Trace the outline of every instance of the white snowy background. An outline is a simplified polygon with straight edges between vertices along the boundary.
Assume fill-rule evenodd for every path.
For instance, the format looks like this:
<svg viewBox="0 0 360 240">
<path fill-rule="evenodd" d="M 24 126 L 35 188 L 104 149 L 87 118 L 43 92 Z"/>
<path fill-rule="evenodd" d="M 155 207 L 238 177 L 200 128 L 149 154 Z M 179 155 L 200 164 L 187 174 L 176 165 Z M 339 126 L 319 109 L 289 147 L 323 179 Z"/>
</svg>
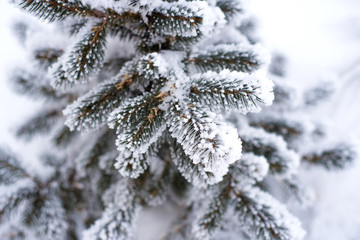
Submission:
<svg viewBox="0 0 360 240">
<path fill-rule="evenodd" d="M 325 120 L 338 138 L 353 138 L 360 141 L 360 0 L 295 0 L 291 1 L 283 0 L 252 0 L 252 10 L 259 20 L 259 29 L 260 36 L 267 48 L 283 53 L 288 58 L 287 71 L 287 79 L 298 83 L 305 88 L 318 82 L 333 79 L 338 87 L 335 97 L 322 109 L 314 113 L 315 117 Z M 314 170 L 303 173 L 302 179 L 314 188 L 316 195 L 315 204 L 311 210 L 305 211 L 309 216 L 302 219 L 304 225 L 311 226 L 305 239 L 318 240 L 355 240 L 360 239 L 360 163 L 359 159 L 353 167 L 348 170 L 330 173 L 324 170 Z"/>
<path fill-rule="evenodd" d="M 338 90 L 334 98 L 324 107 L 313 115 L 323 118 L 334 131 L 334 135 L 343 138 L 348 138 L 360 139 L 360 0 L 251 0 L 250 5 L 250 11 L 258 18 L 258 31 L 264 45 L 269 49 L 285 54 L 288 60 L 287 69 L 287 80 L 294 81 L 304 88 L 319 81 L 333 79 L 338 86 Z M 306 226 L 311 226 L 305 239 L 314 240 L 356 240 L 360 238 L 360 161 L 357 161 L 353 167 L 344 171 L 331 173 L 317 169 L 301 173 L 305 182 L 314 188 L 316 195 L 314 206 L 299 213 Z M 15 63 L 21 62 L 23 55 L 17 41 L 12 35 L 10 26 L 15 17 L 24 17 L 20 12 L 4 0 L 0 0 L 0 145 L 6 145 L 25 156 L 29 160 L 29 168 L 35 160 L 36 144 L 28 145 L 18 141 L 13 137 L 14 128 L 33 112 L 39 106 L 26 98 L 18 96 L 11 92 L 8 79 L 8 75 Z M 139 239 L 151 239 L 145 234 L 140 234 Z"/>
</svg>

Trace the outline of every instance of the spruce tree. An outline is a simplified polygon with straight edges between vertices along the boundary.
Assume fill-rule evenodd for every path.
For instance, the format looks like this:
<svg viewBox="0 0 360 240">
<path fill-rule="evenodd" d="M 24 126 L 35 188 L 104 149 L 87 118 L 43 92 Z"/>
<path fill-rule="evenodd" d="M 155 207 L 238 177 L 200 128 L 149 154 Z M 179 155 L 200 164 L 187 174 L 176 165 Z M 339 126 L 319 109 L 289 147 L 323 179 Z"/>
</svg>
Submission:
<svg viewBox="0 0 360 240">
<path fill-rule="evenodd" d="M 28 67 L 16 71 L 12 80 L 17 91 L 37 99 L 45 99 L 44 107 L 16 131 L 20 138 L 31 139 L 38 134 L 46 134 L 53 147 L 41 156 L 42 163 L 50 170 L 45 176 L 39 176 L 25 169 L 20 159 L 8 150 L 0 150 L 0 183 L 10 188 L 0 199 L 0 221 L 9 225 L 8 239 L 133 239 L 138 227 L 134 223 L 141 209 L 172 202 L 182 213 L 162 239 L 303 239 L 304 233 L 300 223 L 275 196 L 281 200 L 274 188 L 284 186 L 300 200 L 305 196 L 296 178 L 297 170 L 301 162 L 333 168 L 342 168 L 355 157 L 351 148 L 344 144 L 315 152 L 305 152 L 298 145 L 314 136 L 324 137 L 319 129 L 308 130 L 302 121 L 291 121 L 286 114 L 293 116 L 294 109 L 289 89 L 277 85 L 275 105 L 259 114 L 260 108 L 273 102 L 273 83 L 266 77 L 267 59 L 262 48 L 247 38 L 243 20 L 244 7 L 240 1 L 224 0 L 155 0 L 151 1 L 143 0 L 14 0 L 23 9 L 52 24 L 54 28 L 48 31 L 28 30 L 25 48 L 32 54 Z M 319 98 L 308 97 L 305 105 L 310 105 Z"/>
</svg>

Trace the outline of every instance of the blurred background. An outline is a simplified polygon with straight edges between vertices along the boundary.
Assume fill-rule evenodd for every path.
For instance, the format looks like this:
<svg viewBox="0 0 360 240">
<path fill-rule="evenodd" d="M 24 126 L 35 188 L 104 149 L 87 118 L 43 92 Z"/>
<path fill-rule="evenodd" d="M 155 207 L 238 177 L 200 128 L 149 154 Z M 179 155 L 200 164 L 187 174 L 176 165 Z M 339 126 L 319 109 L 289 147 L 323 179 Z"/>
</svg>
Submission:
<svg viewBox="0 0 360 240">
<path fill-rule="evenodd" d="M 332 82 L 336 86 L 335 95 L 325 104 L 313 114 L 313 118 L 322 118 L 334 132 L 334 136 L 345 138 L 351 138 L 356 141 L 360 141 L 360 0 L 295 0 L 291 1 L 281 0 L 249 0 L 249 13 L 255 20 L 256 36 L 269 51 L 284 56 L 286 68 L 286 79 L 295 83 L 301 88 L 305 89 L 323 82 Z M 351 240 L 360 239 L 360 164 L 358 160 L 353 167 L 344 171 L 330 172 L 320 169 L 305 170 L 301 173 L 303 181 L 314 189 L 316 197 L 313 207 L 295 211 L 302 220 L 308 231 L 306 239 L 315 240 Z M 15 139 L 13 133 L 15 128 L 40 105 L 13 93 L 9 85 L 8 76 L 14 65 L 23 62 L 24 54 L 19 46 L 20 42 L 14 36 L 15 32 L 12 27 L 18 18 L 29 18 L 29 22 L 35 19 L 25 15 L 5 0 L 0 0 L 0 7 L 0 125 L 0 144 L 8 146 L 26 156 L 29 161 L 36 161 L 35 155 L 40 150 L 41 142 L 25 143 Z"/>
</svg>

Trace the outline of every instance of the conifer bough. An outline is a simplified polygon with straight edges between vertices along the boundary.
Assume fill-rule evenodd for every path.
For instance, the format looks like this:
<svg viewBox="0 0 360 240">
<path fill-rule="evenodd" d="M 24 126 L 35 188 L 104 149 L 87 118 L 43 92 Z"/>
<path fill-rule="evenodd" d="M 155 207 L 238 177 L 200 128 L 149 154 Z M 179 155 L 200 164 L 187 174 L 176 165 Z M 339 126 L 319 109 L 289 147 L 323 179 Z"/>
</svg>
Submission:
<svg viewBox="0 0 360 240">
<path fill-rule="evenodd" d="M 299 221 L 281 204 L 274 198 L 265 186 L 268 178 L 275 177 L 293 191 L 300 189 L 293 180 L 301 160 L 328 167 L 341 166 L 341 160 L 351 160 L 351 153 L 342 158 L 342 152 L 350 153 L 345 146 L 335 153 L 337 160 L 328 165 L 323 162 L 335 155 L 330 150 L 324 154 L 302 156 L 288 146 L 288 131 L 303 134 L 297 125 L 286 127 L 248 120 L 245 114 L 259 112 L 261 106 L 271 104 L 273 97 L 272 82 L 265 76 L 267 60 L 260 46 L 251 44 L 241 32 L 241 20 L 244 9 L 241 1 L 221 0 L 177 0 L 14 0 L 20 7 L 42 19 L 56 24 L 61 33 L 43 35 L 49 44 L 28 49 L 34 54 L 34 72 L 15 75 L 17 89 L 36 98 L 40 95 L 48 100 L 44 109 L 19 129 L 18 136 L 29 138 L 41 133 L 50 135 L 55 149 L 41 158 L 41 162 L 53 171 L 40 177 L 28 170 L 9 152 L 0 150 L 0 183 L 12 186 L 14 190 L 0 198 L 1 223 L 17 209 L 20 216 L 18 233 L 38 239 L 101 239 L 105 240 L 134 239 L 134 225 L 141 209 L 171 202 L 184 212 L 166 234 L 163 239 L 218 239 L 224 233 L 238 230 L 245 236 L 255 239 L 297 240 L 303 238 L 304 234 Z M 277 133 L 278 129 L 289 129 L 285 136 Z M 75 134 L 75 130 L 82 131 L 85 135 Z M 240 239 L 239 235 L 232 235 L 231 239 Z M 59 36 L 63 41 L 51 41 Z M 72 131 L 63 127 L 64 122 Z"/>
</svg>

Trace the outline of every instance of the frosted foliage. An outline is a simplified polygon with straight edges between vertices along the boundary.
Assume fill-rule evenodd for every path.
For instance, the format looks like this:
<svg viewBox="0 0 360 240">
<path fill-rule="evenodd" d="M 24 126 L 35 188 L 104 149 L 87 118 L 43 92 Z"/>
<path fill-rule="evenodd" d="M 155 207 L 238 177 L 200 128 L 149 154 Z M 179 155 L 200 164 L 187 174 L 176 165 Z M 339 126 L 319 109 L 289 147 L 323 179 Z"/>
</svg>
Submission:
<svg viewBox="0 0 360 240">
<path fill-rule="evenodd" d="M 82 33 L 79 34 L 79 42 L 74 45 L 75 46 L 70 49 L 74 49 L 69 55 L 64 57 L 65 62 L 62 63 L 64 72 L 65 70 L 64 77 L 71 83 L 73 83 L 80 79 L 80 80 L 85 81 L 87 75 L 94 71 L 97 71 L 102 68 L 102 64 L 103 60 L 104 50 L 106 43 L 106 33 L 105 29 L 107 22 L 94 23 L 92 22 L 87 26 L 83 28 L 91 30 L 90 32 Z"/>
<path fill-rule="evenodd" d="M 62 206 L 61 200 L 54 194 L 50 194 L 45 202 L 37 223 L 36 222 L 37 230 L 38 234 L 45 237 L 49 239 L 58 240 L 64 239 L 64 236 L 67 228 L 67 224 L 65 221 L 65 212 Z"/>
<path fill-rule="evenodd" d="M 219 73 L 209 71 L 203 74 L 199 74 L 192 77 L 192 87 L 195 93 L 193 95 L 199 94 L 199 97 L 193 96 L 193 100 L 202 102 L 205 108 L 206 107 L 214 108 L 214 105 L 223 108 L 231 109 L 236 108 L 240 110 L 244 114 L 250 112 L 259 112 L 261 109 L 259 105 L 261 103 L 266 105 L 270 105 L 274 98 L 273 92 L 272 90 L 273 84 L 269 79 L 265 77 L 265 73 L 261 71 L 251 74 L 226 70 L 224 70 Z M 217 93 L 216 97 L 212 96 Z M 232 99 L 231 95 L 235 95 Z"/>
<path fill-rule="evenodd" d="M 133 239 L 133 222 L 134 216 L 138 210 L 134 202 L 134 193 L 128 189 L 128 184 L 126 179 L 119 181 L 112 185 L 104 195 L 103 200 L 107 206 L 103 213 L 101 218 L 96 221 L 92 226 L 83 233 L 83 239 L 96 240 L 128 240 Z"/>
<path fill-rule="evenodd" d="M 2 188 L 2 193 L 0 199 L 0 209 L 2 209 L 1 214 L 2 218 L 6 218 L 10 219 L 11 216 L 21 213 L 21 216 L 24 217 L 23 222 L 34 227 L 35 228 L 29 230 L 34 232 L 39 239 L 49 239 L 60 240 L 64 239 L 66 231 L 68 227 L 65 218 L 65 212 L 62 206 L 62 202 L 56 194 L 54 189 L 44 190 L 39 194 L 44 194 L 43 199 L 40 200 L 36 198 L 39 191 L 33 182 L 28 179 L 20 180 L 9 186 L 8 190 Z M 36 207 L 32 205 L 27 205 L 30 203 L 37 203 Z"/>
<path fill-rule="evenodd" d="M 202 18 L 202 23 L 200 27 L 201 32 L 205 35 L 207 35 L 213 31 L 215 25 L 221 26 L 226 23 L 224 15 L 219 8 L 208 4 L 206 1 L 193 1 L 189 2 L 185 0 L 181 0 L 172 2 L 168 2 L 159 0 L 121 1 L 112 1 L 84 0 L 81 2 L 86 3 L 95 8 L 101 8 L 105 9 L 110 8 L 120 13 L 125 12 L 135 12 L 140 14 L 144 22 L 148 22 L 148 18 L 154 11 L 167 16 L 174 16 L 179 15 L 185 18 L 187 17 L 192 19 L 194 16 Z M 170 32 L 166 32 L 166 27 L 163 22 L 156 22 L 153 24 L 163 24 L 162 28 L 163 33 L 185 36 L 196 36 L 197 32 L 191 26 L 195 22 L 192 20 L 186 24 L 180 26 L 183 28 L 169 28 Z M 134 3 L 136 4 L 129 4 Z"/>
<path fill-rule="evenodd" d="M 240 160 L 235 163 L 232 167 L 232 176 L 242 185 L 244 184 L 248 184 L 252 185 L 263 180 L 268 173 L 269 167 L 269 165 L 266 159 L 262 156 L 257 156 L 251 153 L 243 153 L 243 154 Z"/>
<path fill-rule="evenodd" d="M 204 70 L 205 69 L 216 71 L 220 71 L 224 69 L 229 69 L 244 72 L 250 73 L 261 68 L 268 65 L 270 61 L 270 57 L 267 51 L 259 44 L 252 45 L 241 35 L 239 35 L 240 41 L 236 44 L 232 43 L 224 44 L 222 43 L 220 44 L 215 41 L 215 44 L 211 42 L 209 43 L 200 44 L 198 49 L 194 50 L 190 56 L 191 61 L 196 65 L 198 65 L 197 61 L 201 60 L 202 64 L 200 69 Z M 217 32 L 212 38 L 209 38 L 209 41 L 213 40 L 217 38 L 217 35 L 219 35 L 219 42 L 224 40 L 223 36 L 225 35 Z M 235 32 L 234 34 L 226 33 L 232 36 L 239 32 Z M 227 30 L 232 31 L 226 27 L 225 31 Z"/>
<path fill-rule="evenodd" d="M 152 67 L 157 70 L 155 72 L 150 69 L 142 69 L 141 74 L 146 76 L 148 70 L 152 74 L 156 73 L 160 76 L 166 77 L 168 81 L 160 91 L 161 101 L 160 109 L 164 111 L 168 111 L 167 124 L 172 135 L 183 147 L 185 152 L 192 160 L 194 164 L 202 164 L 204 171 L 214 174 L 215 182 L 220 181 L 222 177 L 227 171 L 229 165 L 239 159 L 241 155 L 241 142 L 237 136 L 235 129 L 219 123 L 223 121 L 217 116 L 210 112 L 203 113 L 195 108 L 188 110 L 188 97 L 190 90 L 191 82 L 184 72 L 181 60 L 184 56 L 180 53 L 170 52 L 164 52 L 160 54 L 154 53 L 149 55 L 149 60 L 153 62 Z M 225 81 L 225 86 L 232 84 L 232 86 L 236 85 L 235 79 L 242 83 L 240 86 L 248 86 L 249 90 L 260 96 L 257 98 L 267 104 L 271 102 L 273 96 L 271 90 L 272 84 L 269 80 L 236 72 L 225 71 L 219 74 L 210 72 L 202 76 L 213 84 L 215 84 L 221 80 Z M 165 124 L 158 127 L 157 132 L 149 132 L 150 136 L 142 136 L 148 141 L 130 141 L 128 140 L 132 130 L 125 130 L 121 133 L 117 143 L 119 151 L 128 152 L 123 155 L 127 156 L 132 153 L 136 156 L 145 153 L 151 144 L 155 142 L 161 134 L 164 129 Z M 125 126 L 129 125 L 136 119 L 136 113 L 134 113 L 134 118 L 127 118 L 129 109 L 134 108 L 141 112 L 140 107 L 147 104 L 150 100 L 145 97 L 139 97 L 126 103 L 111 114 L 109 120 L 112 128 L 117 119 L 125 119 L 126 122 L 122 121 L 121 129 Z M 253 104 L 248 110 L 258 109 Z M 190 132 L 197 132 L 195 135 Z M 151 124 L 156 123 L 154 120 Z M 138 129 L 140 126 L 133 129 Z"/>
<path fill-rule="evenodd" d="M 192 232 L 193 230 L 194 239 L 197 240 L 209 240 L 211 239 L 211 235 L 206 231 L 198 224 L 194 225 L 193 224 Z"/>
<path fill-rule="evenodd" d="M 31 180 L 27 179 L 22 179 L 13 184 L 9 185 L 9 187 L 7 187 L 1 186 L 0 205 L 0 209 L 4 209 L 4 208 L 8 203 L 9 205 L 9 199 L 13 201 L 17 200 L 16 199 L 16 194 L 17 196 L 19 192 L 26 191 L 26 193 L 31 193 L 31 192 L 35 187 L 34 183 Z"/>
<path fill-rule="evenodd" d="M 131 100 L 130 100 L 121 107 L 115 110 L 109 117 L 110 127 L 115 127 L 115 125 L 119 125 L 117 130 L 118 136 L 116 144 L 120 153 L 115 166 L 123 176 L 138 177 L 147 167 L 151 152 L 154 149 L 166 126 L 161 117 L 157 119 L 153 120 L 147 118 L 143 118 L 141 114 L 148 109 L 140 109 L 150 100 L 145 95 Z M 135 108 L 139 111 L 132 111 L 130 110 Z"/>
<path fill-rule="evenodd" d="M 168 190 L 169 186 L 168 185 L 168 181 L 169 179 L 167 170 L 169 169 L 170 164 L 165 162 L 159 158 L 153 157 L 150 162 L 149 170 L 152 174 L 150 180 L 145 183 L 142 187 L 142 191 L 140 194 L 139 198 L 146 202 L 148 206 L 158 206 L 164 204 L 168 198 L 169 193 Z M 165 178 L 164 175 L 168 175 Z"/>
<path fill-rule="evenodd" d="M 107 153 L 101 156 L 100 155 L 99 162 L 99 168 L 107 172 L 110 172 L 113 165 L 113 160 L 117 158 L 119 154 L 117 150 L 113 150 L 113 151 Z"/>
<path fill-rule="evenodd" d="M 83 146 L 81 151 L 75 161 L 75 164 L 77 172 L 80 177 L 85 177 L 87 173 L 87 172 L 83 170 L 86 169 L 88 163 L 89 157 L 96 146 L 96 144 L 98 144 L 99 139 L 103 133 L 104 132 L 100 132 L 93 138 L 88 140 L 86 146 Z"/>
<path fill-rule="evenodd" d="M 20 170 L 13 174 L 15 181 L 18 176 L 35 180 L 31 186 L 16 182 L 12 191 L 4 192 L 0 199 L 0 206 L 6 208 L 16 204 L 25 206 L 27 199 L 38 201 L 36 194 L 44 198 L 35 230 L 47 239 L 77 238 L 87 240 L 134 240 L 134 221 L 141 207 L 152 207 L 168 201 L 172 207 L 184 210 L 176 223 L 175 233 L 189 239 L 210 239 L 212 234 L 226 226 L 228 220 L 223 217 L 231 211 L 232 221 L 259 239 L 271 239 L 272 233 L 281 239 L 301 239 L 303 235 L 300 225 L 286 210 L 271 197 L 253 186 L 264 180 L 275 164 L 283 166 L 282 177 L 289 178 L 294 175 L 299 164 L 299 156 L 287 148 L 285 141 L 277 136 L 242 125 L 239 131 L 224 117 L 226 111 L 236 111 L 242 118 L 244 114 L 259 112 L 262 107 L 273 102 L 273 84 L 267 77 L 263 68 L 267 63 L 267 57 L 260 45 L 251 45 L 241 33 L 239 18 L 233 16 L 242 11 L 240 1 L 222 0 L 45 0 L 31 1 L 21 0 L 25 9 L 43 19 L 58 22 L 65 40 L 51 47 L 60 52 L 46 67 L 39 69 L 48 72 L 48 78 L 55 78 L 54 87 L 61 85 L 72 89 L 57 89 L 49 86 L 50 93 L 58 97 L 51 104 L 55 103 L 56 117 L 59 123 L 64 119 L 61 113 L 63 106 L 69 104 L 63 112 L 66 118 L 65 124 L 72 130 L 84 131 L 102 128 L 86 135 L 73 134 L 66 129 L 49 134 L 65 139 L 63 149 L 54 149 L 54 159 L 47 160 L 54 168 L 44 182 Z M 274 147 L 279 158 L 269 159 L 263 155 L 245 151 L 245 142 Z M 75 86 L 79 82 L 87 84 Z M 194 227 L 191 233 L 191 223 Z"/>
<path fill-rule="evenodd" d="M 288 239 L 295 240 L 300 240 L 304 238 L 305 232 L 302 228 L 299 220 L 289 213 L 285 206 L 280 203 L 269 194 L 266 193 L 255 187 L 249 187 L 241 190 L 242 197 L 238 198 L 235 204 L 236 214 L 241 224 L 241 228 L 248 232 L 249 235 L 256 239 L 273 240 L 271 239 L 288 240 Z"/>
<path fill-rule="evenodd" d="M 214 55 L 233 52 L 239 53 L 243 53 L 249 56 L 252 55 L 256 56 L 256 60 L 261 63 L 259 64 L 261 65 L 265 65 L 269 64 L 270 60 L 270 56 L 266 50 L 259 44 L 251 45 L 242 35 L 240 43 L 235 44 L 233 43 L 226 44 L 208 45 L 199 46 L 200 48 L 196 50 L 195 49 L 190 57 L 191 58 L 195 58 L 200 55 Z M 233 34 L 237 35 L 239 33 L 237 32 Z"/>
<path fill-rule="evenodd" d="M 84 232 L 83 239 L 96 240 L 128 240 L 133 239 L 132 226 L 131 219 L 132 217 L 129 212 L 119 209 L 108 207 L 103 213 L 102 217 L 98 220 L 96 222 L 94 226 Z"/>
<path fill-rule="evenodd" d="M 178 113 L 173 117 L 169 125 L 169 130 L 171 134 L 182 146 L 185 152 L 192 160 L 193 164 L 201 164 L 204 168 L 204 170 L 213 174 L 216 182 L 221 181 L 223 176 L 227 173 L 229 165 L 233 163 L 241 157 L 241 141 L 238 136 L 235 128 L 230 127 L 223 122 L 219 115 L 211 112 L 204 112 L 194 108 L 190 110 L 182 109 L 177 105 L 174 111 Z"/>
<path fill-rule="evenodd" d="M 204 221 L 203 216 L 208 214 L 211 215 L 207 217 L 211 218 L 216 219 L 217 216 L 214 213 L 213 209 L 215 209 L 222 212 L 227 209 L 223 209 L 223 206 L 220 200 L 213 202 L 215 206 L 211 206 L 211 201 L 210 203 L 209 199 L 203 199 L 203 204 L 200 208 L 198 216 L 195 219 L 192 225 L 192 229 L 191 230 L 195 240 L 208 240 L 212 239 L 212 237 L 213 231 L 209 232 L 206 226 L 204 227 L 205 222 L 202 221 Z M 218 228 L 222 226 L 217 226 Z"/>
<path fill-rule="evenodd" d="M 224 70 L 219 73 L 209 71 L 203 74 L 197 74 L 189 77 L 184 64 L 186 56 L 183 52 L 167 51 L 160 52 L 147 54 L 138 61 L 135 66 L 137 73 L 145 79 L 164 79 L 159 90 L 120 102 L 118 106 L 110 115 L 107 121 L 111 128 L 117 128 L 118 138 L 116 142 L 118 149 L 121 153 L 117 160 L 116 168 L 125 176 L 138 177 L 147 167 L 148 163 L 146 158 L 152 145 L 156 144 L 159 138 L 166 129 L 170 131 L 172 136 L 182 145 L 185 153 L 195 165 L 197 176 L 191 180 L 199 181 L 198 176 L 210 184 L 221 181 L 222 176 L 226 174 L 230 165 L 241 157 L 241 141 L 238 137 L 235 129 L 225 124 L 218 114 L 207 110 L 200 110 L 199 102 L 204 106 L 214 106 L 219 105 L 218 110 L 222 108 L 231 109 L 238 109 L 243 113 L 260 111 L 260 103 L 268 105 L 273 101 L 272 82 L 266 78 L 264 72 L 258 71 L 253 74 Z M 64 111 L 65 115 L 70 115 L 66 123 L 72 128 L 82 129 L 84 125 L 91 126 L 103 121 L 102 105 L 97 106 L 99 92 L 92 92 L 79 100 Z M 95 116 L 90 118 L 85 117 L 83 121 L 78 120 L 84 118 L 81 109 L 88 111 L 92 95 L 95 100 L 96 109 Z M 192 177 L 184 169 L 188 169 L 183 162 L 177 166 L 189 181 Z M 104 109 L 106 114 L 109 109 Z"/>
<path fill-rule="evenodd" d="M 283 184 L 282 188 L 285 192 L 286 195 L 287 193 L 288 201 L 289 202 L 295 199 L 300 203 L 303 208 L 309 207 L 315 202 L 316 198 L 316 197 L 315 193 L 313 189 L 307 186 L 303 185 L 298 179 L 294 178 L 295 179 L 290 179 L 283 182 Z"/>
<path fill-rule="evenodd" d="M 165 51 L 160 54 L 156 53 L 152 54 L 153 60 L 154 65 L 158 70 L 160 77 L 166 77 L 167 81 L 160 91 L 163 103 L 158 107 L 163 110 L 167 110 L 172 103 L 179 102 L 184 103 L 189 93 L 190 84 L 188 75 L 184 71 L 185 65 L 181 62 L 185 56 L 182 52 Z"/>
<path fill-rule="evenodd" d="M 149 133 L 144 133 L 143 138 L 146 138 L 146 142 L 142 141 L 138 141 L 134 140 L 134 137 L 132 138 L 128 137 L 134 134 L 132 133 L 134 132 L 127 132 L 126 130 L 120 134 L 119 133 L 119 137 L 116 142 L 116 143 L 120 152 L 128 151 L 131 152 L 136 155 L 143 154 L 147 152 L 150 146 L 156 142 L 162 134 L 165 129 L 165 125 L 161 126 L 158 127 L 156 132 L 152 135 L 148 134 Z"/>
<path fill-rule="evenodd" d="M 151 145 L 155 143 L 165 129 L 166 124 L 175 139 L 183 146 L 185 152 L 192 160 L 194 164 L 201 164 L 206 172 L 214 174 L 215 182 L 221 181 L 223 175 L 226 174 L 229 165 L 239 159 L 241 155 L 241 142 L 236 133 L 236 130 L 222 123 L 222 119 L 214 113 L 210 112 L 203 113 L 195 108 L 188 110 L 188 98 L 190 85 L 190 81 L 182 68 L 181 60 L 184 54 L 169 52 L 165 52 L 160 54 L 156 53 L 149 55 L 149 60 L 152 61 L 152 68 L 157 70 L 155 72 L 150 69 L 142 69 L 141 75 L 147 76 L 147 70 L 152 74 L 156 73 L 160 76 L 166 77 L 168 81 L 160 91 L 159 97 L 161 104 L 157 107 L 162 111 L 168 112 L 161 123 L 162 115 L 158 113 L 155 119 L 144 123 L 139 117 L 142 111 L 148 111 L 145 107 L 150 108 L 155 101 L 146 95 L 137 97 L 126 102 L 109 116 L 110 127 L 114 127 L 118 121 L 119 126 L 118 131 L 119 137 L 117 141 L 118 149 L 123 154 L 119 162 L 121 165 L 120 169 L 125 169 L 127 165 L 123 165 L 123 160 L 132 154 L 135 159 L 140 159 L 136 156 L 146 153 Z M 140 170 L 135 172 L 133 176 L 137 175 L 144 170 L 135 160 L 131 160 L 131 165 Z M 244 75 L 224 71 L 221 75 L 222 79 L 226 79 L 227 75 L 235 75 L 240 78 Z M 251 76 L 244 80 L 250 85 L 254 79 Z M 140 136 L 134 135 L 133 131 L 139 131 Z M 205 76 L 210 79 L 213 76 Z M 257 91 L 256 87 L 252 90 Z M 214 82 L 219 81 L 216 78 Z"/>
<path fill-rule="evenodd" d="M 185 178 L 195 186 L 200 188 L 204 188 L 205 187 L 209 184 L 209 185 L 213 185 L 219 181 L 217 176 L 205 169 L 205 167 L 200 164 L 194 164 L 195 170 L 191 167 L 192 164 L 188 162 L 184 163 L 178 163 L 182 161 L 180 160 L 174 163 L 176 164 L 179 170 Z M 174 155 L 174 159 L 176 159 L 175 157 Z"/>
<path fill-rule="evenodd" d="M 140 176 L 148 167 L 149 161 L 148 157 L 144 154 L 137 155 L 133 155 L 130 151 L 125 151 L 119 155 L 116 159 L 115 168 L 119 170 L 120 174 L 126 177 L 136 178 Z"/>
<path fill-rule="evenodd" d="M 110 188 L 106 191 L 102 197 L 103 202 L 107 205 L 109 204 L 112 205 L 126 208 L 130 206 L 134 193 L 130 187 L 129 189 L 129 183 L 127 179 L 123 178 L 118 181 L 110 186 Z"/>
<path fill-rule="evenodd" d="M 19 162 L 16 157 L 15 157 L 10 153 L 6 150 L 0 149 L 0 183 L 10 184 L 15 182 L 20 178 L 24 177 L 25 173 L 23 169 L 21 167 Z"/>
<path fill-rule="evenodd" d="M 162 121 L 150 120 L 141 116 L 142 111 L 147 111 L 140 108 L 144 105 L 148 103 L 149 98 L 142 96 L 131 100 L 123 104 L 124 107 L 121 107 L 113 111 L 109 118 L 110 126 L 112 129 L 115 125 L 115 122 L 121 122 L 116 132 L 119 134 L 116 144 L 120 152 L 128 151 L 136 155 L 142 154 L 146 153 L 151 145 L 156 142 L 161 135 L 165 128 L 165 124 L 161 125 Z M 145 121 L 147 123 L 146 127 L 142 127 Z M 130 109 L 136 109 L 129 113 Z M 146 129 L 150 129 L 149 131 L 145 131 Z M 141 137 L 137 136 L 141 133 Z"/>
<path fill-rule="evenodd" d="M 278 166 L 282 166 L 279 172 L 276 173 L 285 178 L 290 178 L 297 173 L 300 163 L 300 156 L 294 151 L 288 148 L 286 143 L 283 138 L 274 134 L 265 132 L 263 129 L 258 129 L 249 127 L 239 129 L 239 134 L 244 141 L 248 141 L 257 148 L 258 146 L 260 149 L 265 148 L 267 152 L 269 148 L 274 150 L 273 156 L 270 159 L 267 155 L 267 159 L 269 163 Z M 258 154 L 263 154 L 262 152 Z"/>
<path fill-rule="evenodd" d="M 114 110 L 113 108 L 118 105 L 127 94 L 123 89 L 121 83 L 126 83 L 126 77 L 135 63 L 135 61 L 129 61 L 117 75 L 110 80 L 107 80 L 96 88 L 79 98 L 74 102 L 66 107 L 63 111 L 64 114 L 67 118 L 65 124 L 72 130 L 86 131 L 88 130 L 97 128 L 102 125 L 105 124 L 108 118 L 108 114 Z M 84 113 L 83 111 L 89 111 Z M 111 98 L 108 97 L 109 94 Z"/>
<path fill-rule="evenodd" d="M 194 164 L 191 159 L 184 151 L 181 145 L 174 140 L 175 143 L 172 143 L 173 148 L 170 148 L 171 152 L 171 157 L 178 169 L 184 177 L 187 180 L 197 187 L 202 188 L 206 187 L 209 184 L 214 184 L 218 181 L 215 177 L 213 173 L 206 171 L 204 166 L 201 164 Z"/>
</svg>

